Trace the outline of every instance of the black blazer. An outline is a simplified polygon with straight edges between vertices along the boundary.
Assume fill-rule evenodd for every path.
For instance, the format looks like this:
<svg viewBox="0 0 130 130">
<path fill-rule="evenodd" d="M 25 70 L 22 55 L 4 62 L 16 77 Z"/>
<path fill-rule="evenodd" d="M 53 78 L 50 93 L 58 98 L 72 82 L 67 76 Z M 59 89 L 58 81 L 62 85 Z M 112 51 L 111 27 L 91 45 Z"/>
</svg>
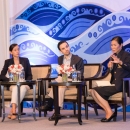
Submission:
<svg viewBox="0 0 130 130">
<path fill-rule="evenodd" d="M 83 78 L 84 68 L 84 64 L 82 58 L 78 57 L 80 56 L 74 55 L 72 54 L 70 66 L 71 66 L 75 65 L 76 69 L 77 70 L 81 71 L 82 78 Z M 58 64 L 61 65 L 63 64 L 63 60 L 64 56 L 63 54 L 62 56 L 58 57 Z M 71 76 L 70 77 L 71 79 Z"/>
<path fill-rule="evenodd" d="M 25 80 L 32 80 L 32 74 L 30 64 L 28 58 L 19 57 L 20 63 L 20 65 L 21 63 L 24 68 L 25 74 Z M 5 60 L 5 62 L 3 68 L 1 72 L 1 75 L 2 77 L 6 75 L 8 70 L 8 68 L 9 66 L 14 64 L 14 59 L 12 58 L 10 59 Z"/>
<path fill-rule="evenodd" d="M 121 92 L 123 87 L 122 88 L 123 82 L 123 78 L 127 78 L 130 77 L 130 53 L 127 52 L 123 50 L 121 50 L 117 56 L 119 59 L 120 57 L 120 59 L 123 63 L 123 65 L 115 64 L 114 63 L 113 70 L 111 72 L 112 76 L 111 79 L 111 83 L 115 83 L 115 88 L 116 86 L 117 91 Z"/>
</svg>

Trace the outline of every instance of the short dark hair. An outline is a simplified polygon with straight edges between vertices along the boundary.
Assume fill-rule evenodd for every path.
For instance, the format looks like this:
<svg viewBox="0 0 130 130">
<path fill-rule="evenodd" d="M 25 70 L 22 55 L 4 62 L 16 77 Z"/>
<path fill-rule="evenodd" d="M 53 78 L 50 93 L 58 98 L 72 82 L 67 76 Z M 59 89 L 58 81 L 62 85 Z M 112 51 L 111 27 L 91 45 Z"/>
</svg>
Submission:
<svg viewBox="0 0 130 130">
<path fill-rule="evenodd" d="M 60 51 L 60 45 L 64 43 L 67 43 L 69 46 L 68 42 L 64 41 L 60 41 L 57 46 L 57 47 Z"/>
<path fill-rule="evenodd" d="M 18 44 L 14 43 L 15 44 L 11 44 L 9 48 L 9 51 L 12 51 L 15 46 L 18 46 Z"/>
<path fill-rule="evenodd" d="M 111 41 L 115 40 L 116 41 L 117 41 L 119 45 L 123 44 L 123 40 L 120 36 L 117 36 L 113 37 Z"/>
</svg>

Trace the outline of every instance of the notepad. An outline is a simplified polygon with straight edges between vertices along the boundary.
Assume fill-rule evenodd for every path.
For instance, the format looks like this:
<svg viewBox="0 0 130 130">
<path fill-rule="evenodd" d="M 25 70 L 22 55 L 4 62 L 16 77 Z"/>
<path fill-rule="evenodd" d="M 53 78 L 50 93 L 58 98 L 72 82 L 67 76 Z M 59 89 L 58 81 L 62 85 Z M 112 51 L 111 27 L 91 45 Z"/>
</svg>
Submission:
<svg viewBox="0 0 130 130">
<path fill-rule="evenodd" d="M 111 84 L 110 81 L 95 81 L 98 87 L 99 86 L 114 86 L 114 84 Z"/>
</svg>

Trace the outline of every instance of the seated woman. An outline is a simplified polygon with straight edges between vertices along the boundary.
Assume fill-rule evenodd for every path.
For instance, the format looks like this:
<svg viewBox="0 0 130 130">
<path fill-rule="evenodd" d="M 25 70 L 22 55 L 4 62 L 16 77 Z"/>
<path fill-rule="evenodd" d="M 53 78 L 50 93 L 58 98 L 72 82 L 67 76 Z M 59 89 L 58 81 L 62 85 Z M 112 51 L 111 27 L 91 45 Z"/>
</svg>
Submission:
<svg viewBox="0 0 130 130">
<path fill-rule="evenodd" d="M 20 52 L 19 50 L 19 46 L 17 44 L 14 44 L 10 45 L 9 49 L 10 53 L 12 56 L 12 58 L 10 59 L 5 60 L 4 66 L 1 72 L 1 76 L 5 76 L 7 74 L 8 70 L 8 68 L 12 65 L 17 65 L 21 64 L 24 69 L 25 73 L 25 80 L 31 80 L 32 78 L 32 76 L 30 64 L 28 59 L 26 58 L 19 57 Z M 8 116 L 9 119 L 16 119 L 16 114 L 15 116 L 16 111 L 17 103 L 18 105 L 17 96 L 17 86 L 15 85 L 11 85 L 10 87 L 10 91 L 12 91 L 12 95 L 11 100 L 12 108 L 9 115 Z M 20 88 L 20 102 L 22 101 L 28 89 L 29 91 L 30 87 L 27 85 L 22 85 Z"/>
<path fill-rule="evenodd" d="M 111 84 L 114 84 L 114 86 L 108 86 L 100 87 L 96 87 L 90 90 L 92 96 L 96 103 L 101 106 L 104 110 L 106 115 L 105 118 L 101 119 L 101 122 L 108 122 L 112 119 L 116 118 L 117 115 L 116 115 L 115 111 L 114 114 L 108 102 L 108 98 L 114 94 L 118 93 L 123 91 L 123 78 L 125 78 L 130 77 L 130 53 L 124 51 L 123 48 L 123 41 L 121 37 L 117 36 L 111 40 L 111 49 L 113 53 L 113 55 L 109 58 L 111 59 L 108 64 L 108 69 L 109 67 L 112 76 L 111 77 Z"/>
</svg>

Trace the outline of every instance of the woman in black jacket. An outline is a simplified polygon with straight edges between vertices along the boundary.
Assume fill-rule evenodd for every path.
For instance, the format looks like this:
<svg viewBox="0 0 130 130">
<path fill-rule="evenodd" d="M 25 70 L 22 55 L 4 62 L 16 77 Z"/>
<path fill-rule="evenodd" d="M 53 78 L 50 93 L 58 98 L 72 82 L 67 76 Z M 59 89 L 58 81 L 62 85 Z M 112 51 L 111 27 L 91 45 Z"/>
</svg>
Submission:
<svg viewBox="0 0 130 130">
<path fill-rule="evenodd" d="M 1 72 L 1 76 L 5 76 L 6 75 L 8 71 L 10 66 L 13 65 L 22 65 L 23 70 L 24 68 L 25 74 L 25 80 L 31 80 L 32 78 L 32 74 L 30 64 L 28 59 L 26 58 L 19 57 L 20 52 L 19 50 L 19 46 L 17 44 L 13 44 L 11 45 L 10 45 L 9 49 L 10 53 L 12 56 L 12 58 L 10 59 L 5 60 L 5 62 L 3 68 Z M 12 95 L 11 100 L 12 108 L 9 115 L 8 116 L 9 119 L 16 119 L 16 114 L 15 116 L 16 111 L 16 108 L 18 103 L 16 102 L 18 102 L 17 99 L 18 101 L 17 96 L 17 86 L 15 85 L 11 85 L 10 87 L 10 91 L 12 91 Z M 20 101 L 22 101 L 28 89 L 29 89 L 31 88 L 27 85 L 22 85 L 20 88 Z"/>
<path fill-rule="evenodd" d="M 112 121 L 110 120 L 117 117 L 116 113 L 113 113 L 113 112 L 108 102 L 108 98 L 114 94 L 118 93 L 123 91 L 123 78 L 125 78 L 130 77 L 130 53 L 127 52 L 123 50 L 123 41 L 121 37 L 117 36 L 111 40 L 111 49 L 113 53 L 113 54 L 110 59 L 111 59 L 108 64 L 108 69 L 109 67 L 112 76 L 111 77 L 111 81 L 110 81 L 113 86 L 96 87 L 90 90 L 92 96 L 95 101 L 98 104 L 103 108 L 106 114 L 105 118 L 101 119 L 101 122 L 107 122 Z"/>
</svg>

